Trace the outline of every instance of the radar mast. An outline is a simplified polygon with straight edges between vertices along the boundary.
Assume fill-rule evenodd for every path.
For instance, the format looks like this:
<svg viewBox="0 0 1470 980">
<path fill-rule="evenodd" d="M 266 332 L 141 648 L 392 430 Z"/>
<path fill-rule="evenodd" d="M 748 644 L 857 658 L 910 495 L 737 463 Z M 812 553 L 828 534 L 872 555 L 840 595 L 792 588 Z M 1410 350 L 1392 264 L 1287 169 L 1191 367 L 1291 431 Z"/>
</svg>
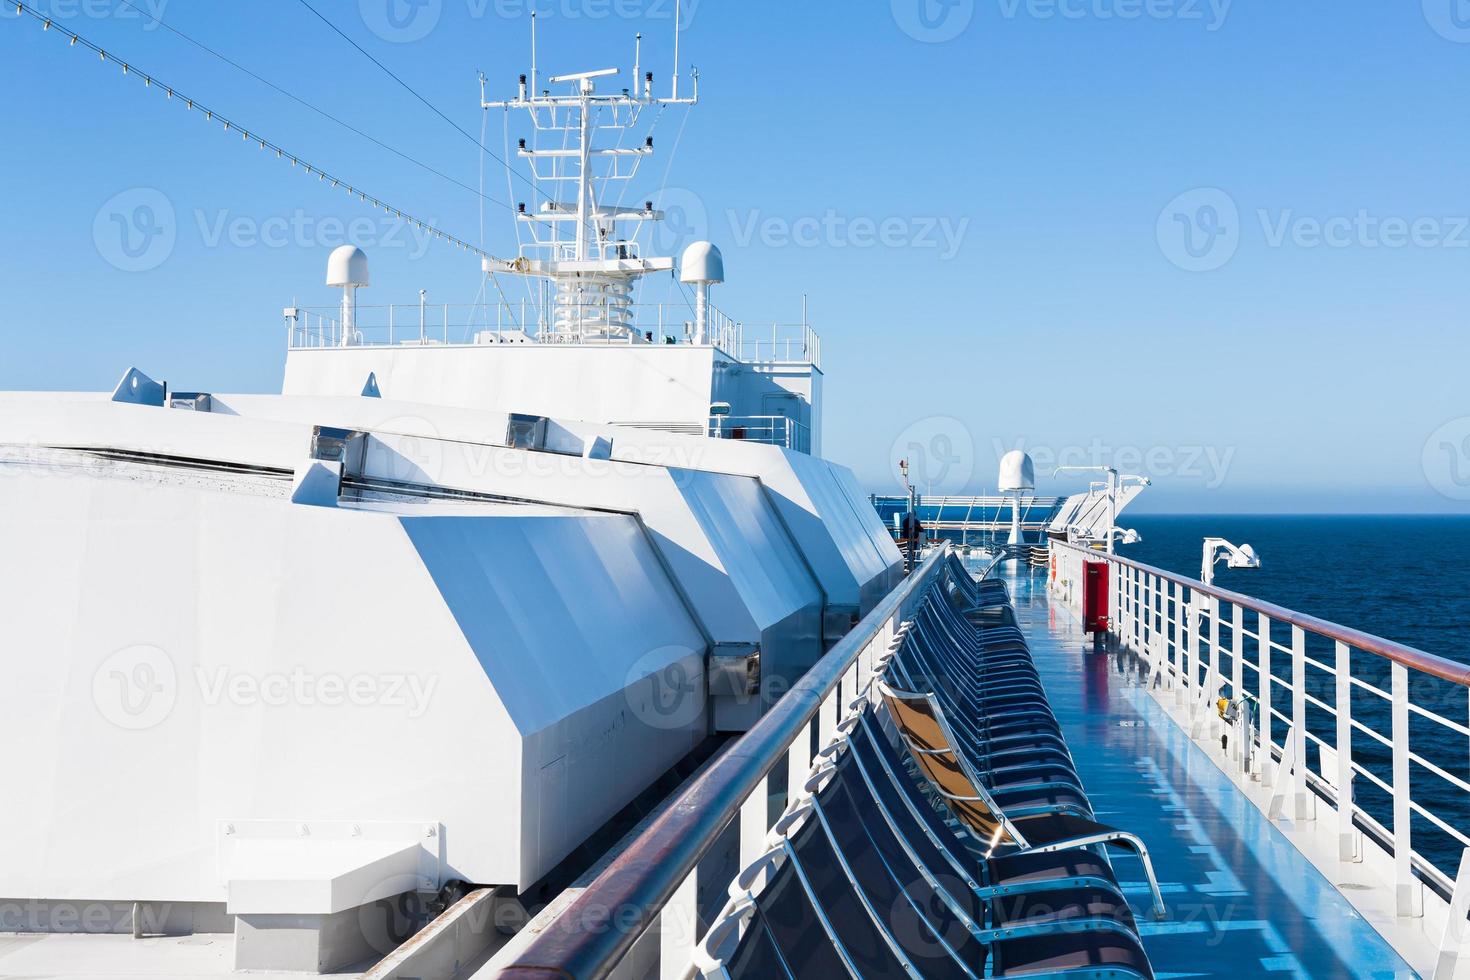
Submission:
<svg viewBox="0 0 1470 980">
<path fill-rule="evenodd" d="M 618 88 L 616 78 L 623 70 L 610 68 L 551 76 L 542 89 L 537 69 L 536 22 L 532 13 L 531 75 L 521 75 L 515 100 L 486 101 L 482 85 L 481 108 L 524 109 L 532 120 L 531 139 L 518 139 L 517 156 L 527 161 L 538 199 L 517 204 L 515 219 L 530 232 L 514 260 L 484 259 L 485 272 L 514 274 L 548 280 L 553 288 L 551 311 L 542 310 L 538 339 L 544 343 L 641 342 L 632 307 L 633 286 L 642 275 L 673 270 L 673 256 L 644 255 L 637 238 L 645 222 L 661 221 L 665 216 L 650 199 L 639 208 L 622 207 L 622 198 L 644 159 L 654 153 L 653 135 L 644 136 L 641 145 L 626 145 L 631 135 L 636 143 L 642 112 L 649 107 L 692 106 L 698 102 L 698 71 L 692 71 L 693 93 L 681 98 L 677 63 L 680 26 L 676 13 L 674 70 L 669 97 L 654 96 L 654 72 L 641 70 L 642 34 L 636 35 L 632 85 Z"/>
</svg>

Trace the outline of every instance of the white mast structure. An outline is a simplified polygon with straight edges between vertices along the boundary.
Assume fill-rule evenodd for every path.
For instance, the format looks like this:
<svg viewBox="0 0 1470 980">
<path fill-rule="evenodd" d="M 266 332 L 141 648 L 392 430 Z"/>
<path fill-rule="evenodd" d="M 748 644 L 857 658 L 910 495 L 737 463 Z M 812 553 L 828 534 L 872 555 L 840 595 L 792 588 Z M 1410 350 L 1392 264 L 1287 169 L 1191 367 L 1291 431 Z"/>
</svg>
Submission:
<svg viewBox="0 0 1470 980">
<path fill-rule="evenodd" d="M 698 103 L 698 71 L 693 71 L 694 94 L 682 99 L 679 94 L 677 55 L 680 24 L 675 25 L 675 67 L 670 97 L 653 96 L 654 72 L 640 76 L 642 34 L 636 36 L 633 85 L 605 95 L 596 91 L 599 80 L 615 78 L 621 70 L 613 68 L 552 76 L 545 90 L 538 87 L 535 14 L 532 15 L 531 77 L 520 75 L 518 97 L 509 101 L 486 101 L 482 92 L 482 108 L 527 109 L 533 123 L 533 141 L 519 140 L 517 155 L 528 162 L 534 183 L 544 200 L 518 204 L 516 220 L 530 228 L 530 241 L 523 244 L 515 260 L 484 259 L 485 272 L 524 275 L 549 280 L 555 289 L 551 315 L 543 309 L 537 336 L 542 343 L 641 342 L 632 307 L 633 284 L 643 275 L 673 270 L 673 257 L 643 255 L 636 238 L 644 222 L 664 219 L 649 200 L 641 209 L 622 208 L 611 188 L 625 186 L 635 177 L 643 159 L 653 153 L 653 136 L 645 136 L 642 145 L 623 145 L 645 108 Z"/>
</svg>

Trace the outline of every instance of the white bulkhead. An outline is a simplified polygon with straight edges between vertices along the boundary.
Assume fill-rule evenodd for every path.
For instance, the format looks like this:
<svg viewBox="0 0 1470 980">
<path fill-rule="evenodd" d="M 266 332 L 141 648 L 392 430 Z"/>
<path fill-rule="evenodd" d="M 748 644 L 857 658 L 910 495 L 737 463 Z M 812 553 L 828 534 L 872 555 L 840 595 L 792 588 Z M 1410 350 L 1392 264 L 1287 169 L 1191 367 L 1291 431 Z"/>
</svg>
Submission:
<svg viewBox="0 0 1470 980">
<path fill-rule="evenodd" d="M 759 651 L 759 679 L 791 681 L 823 651 L 823 618 L 837 601 L 865 612 L 890 571 L 843 469 L 774 447 L 688 438 L 686 466 L 647 462 L 651 448 L 679 446 L 681 436 L 547 421 L 537 449 L 509 449 L 510 416 L 366 398 L 187 395 L 192 411 L 113 401 L 105 395 L 0 395 L 5 619 L 13 638 L 0 714 L 12 742 L 39 735 L 55 751 L 20 762 L 14 778 L 39 790 L 0 814 L 0 895 L 118 901 L 226 902 L 243 861 L 225 861 L 224 828 L 283 821 L 433 826 L 432 888 L 452 878 L 528 886 L 716 727 L 745 728 L 770 700 L 735 690 L 752 651 Z M 365 432 L 348 475 L 384 489 L 345 491 L 334 507 L 291 503 L 292 477 L 312 455 L 313 431 L 324 424 Z M 477 499 L 446 503 L 404 491 L 411 487 L 472 493 Z M 344 853 L 323 835 L 318 852 Z"/>
<path fill-rule="evenodd" d="M 257 819 L 411 821 L 444 827 L 441 878 L 531 883 L 705 736 L 702 712 L 675 718 L 654 711 L 662 672 L 674 669 L 698 684 L 705 646 L 635 519 L 502 505 L 392 504 L 316 508 L 238 486 L 200 484 L 128 464 L 88 467 L 56 459 L 39 465 L 6 465 L 2 611 L 11 637 L 1 712 L 8 740 L 48 746 L 14 761 L 9 775 L 28 792 L 0 815 L 0 895 L 88 900 L 223 901 L 230 882 L 217 876 L 221 826 Z"/>
</svg>

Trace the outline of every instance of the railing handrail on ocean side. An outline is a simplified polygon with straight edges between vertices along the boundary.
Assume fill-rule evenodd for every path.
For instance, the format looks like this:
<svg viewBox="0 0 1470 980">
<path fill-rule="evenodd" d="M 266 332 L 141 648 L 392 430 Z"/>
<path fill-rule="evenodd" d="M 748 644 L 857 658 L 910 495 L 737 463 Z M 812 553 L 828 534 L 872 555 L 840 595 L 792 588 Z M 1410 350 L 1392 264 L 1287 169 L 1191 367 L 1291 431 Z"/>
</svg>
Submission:
<svg viewBox="0 0 1470 980">
<path fill-rule="evenodd" d="M 793 686 L 778 703 L 685 789 L 585 890 L 576 897 L 497 974 L 508 980 L 543 980 L 547 977 L 590 977 L 607 975 L 648 931 L 657 930 L 660 976 L 667 977 L 691 974 L 698 935 L 696 897 L 699 864 L 737 821 L 741 869 L 761 855 L 770 826 L 768 782 L 778 762 L 786 760 L 788 795 L 795 795 L 808 778 L 811 759 L 811 726 L 816 723 L 819 748 L 833 736 L 845 700 L 854 698 L 876 655 L 885 651 L 896 630 L 929 585 L 948 567 L 949 546 L 940 546 Z"/>
<path fill-rule="evenodd" d="M 1073 608 L 1081 608 L 1086 561 L 1109 562 L 1116 571 L 1109 579 L 1106 636 L 1147 663 L 1149 688 L 1171 693 L 1192 738 L 1213 737 L 1229 729 L 1213 702 L 1228 689 L 1230 702 L 1253 699 L 1259 720 L 1252 738 L 1233 738 L 1228 761 L 1236 778 L 1255 780 L 1272 791 L 1269 817 L 1284 810 L 1290 788 L 1292 818 L 1299 822 L 1315 820 L 1318 799 L 1334 812 L 1338 861 L 1356 863 L 1370 860 L 1394 890 L 1394 907 L 1400 917 L 1423 917 L 1428 905 L 1445 934 L 1440 951 L 1459 947 L 1470 900 L 1470 834 L 1429 809 L 1429 800 L 1412 798 L 1411 764 L 1462 793 L 1460 809 L 1470 808 L 1470 783 L 1411 749 L 1410 718 L 1416 715 L 1466 740 L 1470 733 L 1470 666 L 1399 643 L 1120 556 L 1054 540 L 1051 589 Z M 1464 848 L 1456 874 L 1415 851 L 1411 826 L 1414 813 Z M 1451 684 L 1455 699 L 1464 694 L 1455 721 L 1410 699 L 1410 671 Z M 1390 668 L 1388 692 L 1353 671 L 1353 650 L 1384 659 Z M 1387 824 L 1376 818 L 1357 800 L 1353 787 L 1363 781 L 1377 787 L 1392 803 Z M 1387 778 L 1370 768 L 1367 754 L 1352 747 L 1354 731 L 1383 746 L 1390 758 Z M 1333 642 L 1335 655 L 1331 664 L 1308 655 L 1308 634 Z M 1308 706 L 1333 719 L 1332 732 L 1325 737 L 1315 734 L 1308 720 Z M 1327 682 L 1317 684 L 1318 698 L 1309 689 L 1308 668 L 1330 679 L 1333 704 L 1325 701 Z M 1308 740 L 1320 746 L 1319 773 L 1305 763 Z M 1374 698 L 1375 712 L 1354 707 L 1354 688 Z M 1289 645 L 1272 636 L 1277 623 L 1292 627 Z M 1289 693 L 1290 705 L 1272 702 L 1273 689 Z M 1273 738 L 1271 719 L 1286 726 L 1283 740 Z M 1387 735 L 1369 726 L 1388 715 Z M 1290 679 L 1276 675 L 1285 654 Z M 1255 613 L 1254 631 L 1246 627 L 1245 612 Z M 1255 685 L 1247 683 L 1246 670 L 1255 672 Z M 1243 707 L 1237 717 L 1250 719 Z"/>
<path fill-rule="evenodd" d="M 1055 541 L 1060 547 L 1084 553 L 1094 560 L 1106 560 L 1118 565 L 1141 571 L 1208 596 L 1266 615 L 1274 622 L 1286 623 L 1334 640 L 1347 643 L 1350 647 L 1374 654 L 1454 683 L 1470 687 L 1470 665 L 1424 651 L 1417 648 L 1222 588 L 1122 556 Z"/>
</svg>

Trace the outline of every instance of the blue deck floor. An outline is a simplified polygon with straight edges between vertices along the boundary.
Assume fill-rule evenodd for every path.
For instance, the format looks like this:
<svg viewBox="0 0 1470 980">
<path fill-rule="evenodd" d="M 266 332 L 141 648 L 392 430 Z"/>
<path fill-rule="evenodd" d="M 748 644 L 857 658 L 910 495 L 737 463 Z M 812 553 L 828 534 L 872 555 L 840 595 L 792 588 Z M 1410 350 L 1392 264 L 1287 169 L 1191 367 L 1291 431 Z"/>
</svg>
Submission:
<svg viewBox="0 0 1470 980">
<path fill-rule="evenodd" d="M 1141 917 L 1150 902 L 1137 860 L 1122 855 L 1113 862 L 1143 923 L 1144 942 L 1160 978 L 1290 976 L 1321 978 L 1408 978 L 1416 975 L 1335 889 L 1227 779 L 1113 658 L 1093 652 L 1072 613 L 1048 602 L 1042 571 L 1017 573 L 1009 562 L 1000 576 L 1010 587 L 1019 619 L 1099 820 L 1139 834 L 1150 849 L 1171 914 L 1166 922 L 1152 923 Z"/>
</svg>

